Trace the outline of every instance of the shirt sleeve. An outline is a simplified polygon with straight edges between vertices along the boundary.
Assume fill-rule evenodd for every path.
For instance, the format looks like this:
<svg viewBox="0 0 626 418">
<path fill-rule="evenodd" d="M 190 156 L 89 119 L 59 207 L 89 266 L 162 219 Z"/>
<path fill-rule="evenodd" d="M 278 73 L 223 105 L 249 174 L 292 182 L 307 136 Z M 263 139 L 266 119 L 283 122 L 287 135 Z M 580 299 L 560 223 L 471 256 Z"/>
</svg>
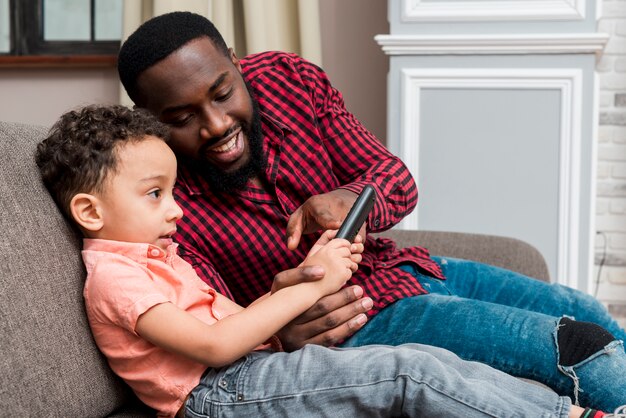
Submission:
<svg viewBox="0 0 626 418">
<path fill-rule="evenodd" d="M 141 265 L 121 257 L 115 260 L 115 264 L 103 263 L 97 263 L 94 267 L 85 284 L 85 296 L 87 310 L 93 320 L 103 324 L 108 324 L 120 327 L 136 335 L 135 329 L 137 320 L 140 316 L 152 307 L 162 303 L 169 302 L 168 298 L 158 290 L 151 279 L 147 269 L 143 269 Z"/>
<path fill-rule="evenodd" d="M 359 194 L 366 184 L 371 184 L 375 187 L 377 194 L 376 204 L 368 219 L 368 224 L 371 231 L 376 232 L 390 228 L 411 212 L 416 207 L 418 194 L 414 180 L 405 164 L 385 148 L 382 143 L 359 122 L 346 108 L 341 93 L 332 86 L 325 72 L 313 64 L 300 58 L 294 58 L 299 72 L 310 93 L 314 105 L 323 142 L 333 163 L 333 171 L 344 188 Z"/>
</svg>

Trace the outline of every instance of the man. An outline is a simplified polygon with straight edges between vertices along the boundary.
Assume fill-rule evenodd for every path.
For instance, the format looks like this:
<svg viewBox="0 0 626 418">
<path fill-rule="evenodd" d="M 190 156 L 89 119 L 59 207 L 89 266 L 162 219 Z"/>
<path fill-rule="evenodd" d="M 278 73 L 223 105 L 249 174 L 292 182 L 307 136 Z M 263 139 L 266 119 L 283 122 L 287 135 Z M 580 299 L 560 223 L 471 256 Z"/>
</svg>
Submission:
<svg viewBox="0 0 626 418">
<path fill-rule="evenodd" d="M 120 52 L 118 68 L 123 85 L 137 106 L 146 108 L 171 127 L 171 146 L 180 161 L 177 196 L 187 216 L 175 238 L 181 245 L 181 253 L 205 281 L 244 306 L 268 290 L 276 273 L 297 266 L 313 243 L 319 230 L 337 228 L 365 184 L 373 184 L 377 194 L 376 204 L 366 223 L 369 233 L 389 229 L 414 208 L 418 199 L 415 184 L 404 164 L 394 156 L 346 110 L 341 96 L 320 68 L 290 53 L 266 52 L 239 59 L 208 20 L 189 13 L 174 13 L 151 19 L 127 39 Z M 368 237 L 361 267 L 352 280 L 354 285 L 325 298 L 279 333 L 285 348 L 294 349 L 309 343 L 332 345 L 345 340 L 344 345 L 424 343 L 449 349 L 466 359 L 481 361 L 512 374 L 538 379 L 563 394 L 602 410 L 614 409 L 626 399 L 626 358 L 622 342 L 626 334 L 596 300 L 571 289 L 539 282 L 508 271 L 470 261 L 432 258 L 424 248 L 397 249 L 393 241 Z M 298 280 L 312 280 L 316 277 L 303 270 Z M 577 322 L 562 315 L 576 316 Z"/>
</svg>

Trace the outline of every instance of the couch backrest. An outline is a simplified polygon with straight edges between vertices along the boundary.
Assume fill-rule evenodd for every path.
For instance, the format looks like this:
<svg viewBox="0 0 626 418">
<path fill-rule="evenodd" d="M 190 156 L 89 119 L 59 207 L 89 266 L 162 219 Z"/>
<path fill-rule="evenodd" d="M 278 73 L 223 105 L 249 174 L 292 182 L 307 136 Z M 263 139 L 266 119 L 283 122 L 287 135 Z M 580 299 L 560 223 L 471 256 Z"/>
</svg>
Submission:
<svg viewBox="0 0 626 418">
<path fill-rule="evenodd" d="M 56 417 L 75 417 L 106 416 L 126 402 L 130 395 L 112 373 L 93 342 L 85 316 L 82 293 L 84 271 L 79 252 L 80 242 L 57 209 L 41 181 L 34 160 L 34 150 L 47 131 L 43 128 L 0 122 L 0 230 L 4 237 L 0 243 L 0 415 L 15 417 L 37 416 Z"/>
</svg>

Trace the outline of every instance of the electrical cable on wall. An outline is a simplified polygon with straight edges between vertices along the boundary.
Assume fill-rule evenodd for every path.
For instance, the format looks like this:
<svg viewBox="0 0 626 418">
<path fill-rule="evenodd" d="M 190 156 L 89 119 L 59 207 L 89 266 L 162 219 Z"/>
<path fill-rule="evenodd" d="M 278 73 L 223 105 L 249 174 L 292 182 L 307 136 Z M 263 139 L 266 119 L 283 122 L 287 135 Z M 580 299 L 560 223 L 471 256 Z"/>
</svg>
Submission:
<svg viewBox="0 0 626 418">
<path fill-rule="evenodd" d="M 607 242 L 606 233 L 603 231 L 597 231 L 596 233 L 597 235 L 601 235 L 603 239 L 603 247 L 602 256 L 600 262 L 598 266 L 598 269 L 596 281 L 594 293 L 594 297 L 598 297 L 597 296 L 601 274 L 602 269 L 606 259 L 607 247 Z"/>
</svg>

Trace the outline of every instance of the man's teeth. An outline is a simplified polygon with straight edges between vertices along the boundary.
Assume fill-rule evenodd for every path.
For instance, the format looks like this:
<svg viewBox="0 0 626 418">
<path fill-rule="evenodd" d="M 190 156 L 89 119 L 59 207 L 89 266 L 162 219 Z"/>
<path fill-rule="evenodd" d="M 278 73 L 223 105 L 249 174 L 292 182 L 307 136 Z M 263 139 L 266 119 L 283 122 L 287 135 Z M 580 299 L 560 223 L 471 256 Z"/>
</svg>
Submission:
<svg viewBox="0 0 626 418">
<path fill-rule="evenodd" d="M 234 136 L 233 138 L 223 145 L 212 149 L 213 152 L 217 152 L 219 153 L 228 151 L 235 148 L 236 144 L 237 136 Z"/>
</svg>

